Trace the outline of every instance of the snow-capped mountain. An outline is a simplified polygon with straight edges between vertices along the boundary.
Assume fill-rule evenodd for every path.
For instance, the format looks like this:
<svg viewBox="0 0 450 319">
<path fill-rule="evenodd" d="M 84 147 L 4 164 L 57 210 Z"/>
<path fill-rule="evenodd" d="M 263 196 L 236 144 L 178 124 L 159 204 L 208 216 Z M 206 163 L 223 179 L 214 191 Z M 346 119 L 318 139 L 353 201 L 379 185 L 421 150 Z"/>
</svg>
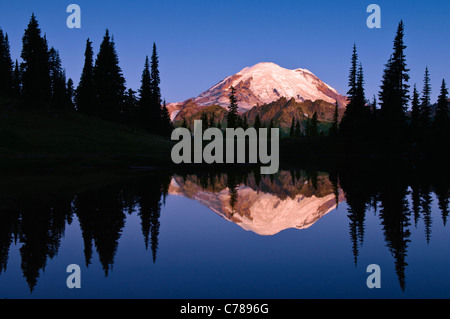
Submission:
<svg viewBox="0 0 450 319">
<path fill-rule="evenodd" d="M 212 105 L 219 105 L 225 108 L 229 107 L 229 102 L 230 86 L 235 87 L 238 104 L 241 112 L 245 112 L 257 105 L 267 104 L 277 100 L 281 97 L 285 97 L 288 99 L 294 98 L 297 102 L 322 100 L 334 104 L 337 100 L 341 106 L 346 104 L 346 97 L 341 95 L 333 88 L 319 79 L 318 77 L 308 70 L 299 68 L 294 70 L 285 69 L 274 63 L 264 62 L 245 68 L 236 74 L 229 76 L 195 98 L 182 102 L 169 104 L 169 110 L 173 120 L 186 103 L 195 103 L 199 108 Z"/>
<path fill-rule="evenodd" d="M 260 235 L 269 236 L 290 228 L 299 229 L 308 229 L 321 218 L 336 208 L 337 202 L 345 202 L 345 196 L 342 190 L 339 190 L 338 200 L 330 188 L 328 178 L 319 178 L 319 190 L 312 191 L 311 185 L 305 180 L 294 185 L 285 183 L 289 178 L 288 172 L 282 172 L 273 185 L 263 181 L 265 191 L 255 189 L 254 180 L 248 185 L 239 185 L 236 189 L 236 196 L 234 205 L 232 205 L 230 189 L 224 186 L 216 185 L 211 189 L 205 189 L 196 183 L 196 179 L 173 178 L 169 187 L 169 194 L 184 196 L 195 200 L 207 207 L 226 220 L 236 224 L 242 228 Z"/>
</svg>

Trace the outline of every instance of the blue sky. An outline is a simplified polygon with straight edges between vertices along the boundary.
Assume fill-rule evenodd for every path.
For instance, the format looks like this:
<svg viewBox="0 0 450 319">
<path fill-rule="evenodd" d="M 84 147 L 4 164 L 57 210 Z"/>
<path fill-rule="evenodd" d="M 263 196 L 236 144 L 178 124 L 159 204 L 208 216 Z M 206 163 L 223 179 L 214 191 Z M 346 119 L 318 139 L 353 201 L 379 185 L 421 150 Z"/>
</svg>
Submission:
<svg viewBox="0 0 450 319">
<path fill-rule="evenodd" d="M 384 65 L 392 51 L 393 40 L 398 23 L 402 18 L 405 26 L 406 55 L 411 77 L 411 84 L 416 83 L 421 91 L 425 66 L 429 67 L 432 81 L 433 99 L 437 98 L 443 77 L 450 83 L 450 18 L 450 0 L 432 0 L 428 1 L 408 0 L 385 1 L 377 0 L 316 1 L 290 0 L 234 0 L 222 1 L 200 0 L 129 1 L 55 0 L 18 0 L 0 4 L 0 27 L 9 35 L 13 59 L 20 58 L 21 39 L 32 12 L 36 15 L 42 30 L 46 33 L 49 44 L 59 50 L 68 77 L 78 83 L 83 63 L 85 42 L 88 37 L 93 41 L 95 55 L 107 27 L 114 36 L 120 62 L 128 87 L 138 89 L 145 56 L 151 55 L 152 43 L 156 42 L 160 58 L 161 86 L 163 96 L 170 103 L 196 96 L 224 78 L 258 62 L 274 62 L 285 68 L 307 68 L 344 95 L 347 90 L 347 80 L 353 43 L 357 44 L 359 55 L 365 71 L 367 96 L 371 97 L 378 92 Z M 381 29 L 369 29 L 366 25 L 366 7 L 374 2 L 381 7 Z M 81 7 L 81 29 L 69 29 L 66 25 L 66 8 L 73 2 Z"/>
</svg>

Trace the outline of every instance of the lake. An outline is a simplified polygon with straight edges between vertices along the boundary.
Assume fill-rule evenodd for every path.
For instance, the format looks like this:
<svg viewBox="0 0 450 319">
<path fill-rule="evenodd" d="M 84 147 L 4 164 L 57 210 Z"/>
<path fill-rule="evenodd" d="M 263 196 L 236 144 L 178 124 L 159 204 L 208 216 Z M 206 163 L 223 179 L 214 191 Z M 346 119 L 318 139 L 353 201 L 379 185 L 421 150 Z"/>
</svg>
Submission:
<svg viewBox="0 0 450 319">
<path fill-rule="evenodd" d="M 166 298 L 171 299 L 220 298 L 247 299 L 354 298 L 450 298 L 450 271 L 449 186 L 446 175 L 439 171 L 363 168 L 348 168 L 340 170 L 326 170 L 291 168 L 282 170 L 276 175 L 259 175 L 259 169 L 244 168 L 227 171 L 178 172 L 159 170 L 115 172 L 97 170 L 15 173 L 5 173 L 0 184 L 0 298 Z M 69 289 L 66 284 L 68 276 L 67 267 L 72 264 L 80 265 L 81 289 Z M 366 270 L 370 264 L 379 264 L 381 288 L 369 289 L 366 282 L 371 273 Z"/>
</svg>

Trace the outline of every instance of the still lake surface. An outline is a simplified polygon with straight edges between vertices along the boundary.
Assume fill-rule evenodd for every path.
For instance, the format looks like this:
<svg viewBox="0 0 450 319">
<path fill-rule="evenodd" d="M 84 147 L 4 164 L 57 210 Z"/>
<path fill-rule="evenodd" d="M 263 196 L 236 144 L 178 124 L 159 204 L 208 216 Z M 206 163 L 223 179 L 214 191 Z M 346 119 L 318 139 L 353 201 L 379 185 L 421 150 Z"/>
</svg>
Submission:
<svg viewBox="0 0 450 319">
<path fill-rule="evenodd" d="M 96 171 L 20 174 L 5 174 L 0 183 L 0 298 L 288 298 L 450 298 L 450 262 L 449 189 L 446 177 L 438 174 L 367 170 L 324 172 L 313 170 L 290 169 L 281 171 L 276 176 L 260 176 L 257 170 L 225 172 L 108 172 Z M 75 263 L 81 267 L 81 289 L 68 289 L 66 267 Z M 378 264 L 381 269 L 381 289 L 369 289 L 366 284 L 369 264 Z"/>
</svg>

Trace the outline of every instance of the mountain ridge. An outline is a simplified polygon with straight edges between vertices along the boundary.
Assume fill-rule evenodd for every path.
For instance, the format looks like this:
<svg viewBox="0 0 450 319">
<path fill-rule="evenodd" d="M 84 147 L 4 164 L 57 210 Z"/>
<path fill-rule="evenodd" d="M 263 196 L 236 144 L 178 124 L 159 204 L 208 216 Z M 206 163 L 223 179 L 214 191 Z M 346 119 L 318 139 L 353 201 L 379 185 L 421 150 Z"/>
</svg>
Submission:
<svg viewBox="0 0 450 319">
<path fill-rule="evenodd" d="M 196 97 L 180 102 L 168 104 L 168 108 L 171 115 L 171 120 L 176 120 L 178 115 L 182 109 L 188 106 L 196 105 L 199 111 L 205 107 L 213 105 L 218 105 L 226 109 L 229 104 L 229 96 L 231 86 L 235 87 L 239 110 L 241 114 L 246 112 L 257 106 L 270 103 L 283 97 L 300 102 L 321 100 L 333 104 L 337 101 L 340 106 L 345 106 L 347 102 L 346 97 L 340 94 L 333 88 L 321 80 L 309 70 L 299 68 L 292 70 L 286 69 L 272 62 L 262 62 L 253 66 L 245 68 L 233 75 L 227 77 Z"/>
</svg>

